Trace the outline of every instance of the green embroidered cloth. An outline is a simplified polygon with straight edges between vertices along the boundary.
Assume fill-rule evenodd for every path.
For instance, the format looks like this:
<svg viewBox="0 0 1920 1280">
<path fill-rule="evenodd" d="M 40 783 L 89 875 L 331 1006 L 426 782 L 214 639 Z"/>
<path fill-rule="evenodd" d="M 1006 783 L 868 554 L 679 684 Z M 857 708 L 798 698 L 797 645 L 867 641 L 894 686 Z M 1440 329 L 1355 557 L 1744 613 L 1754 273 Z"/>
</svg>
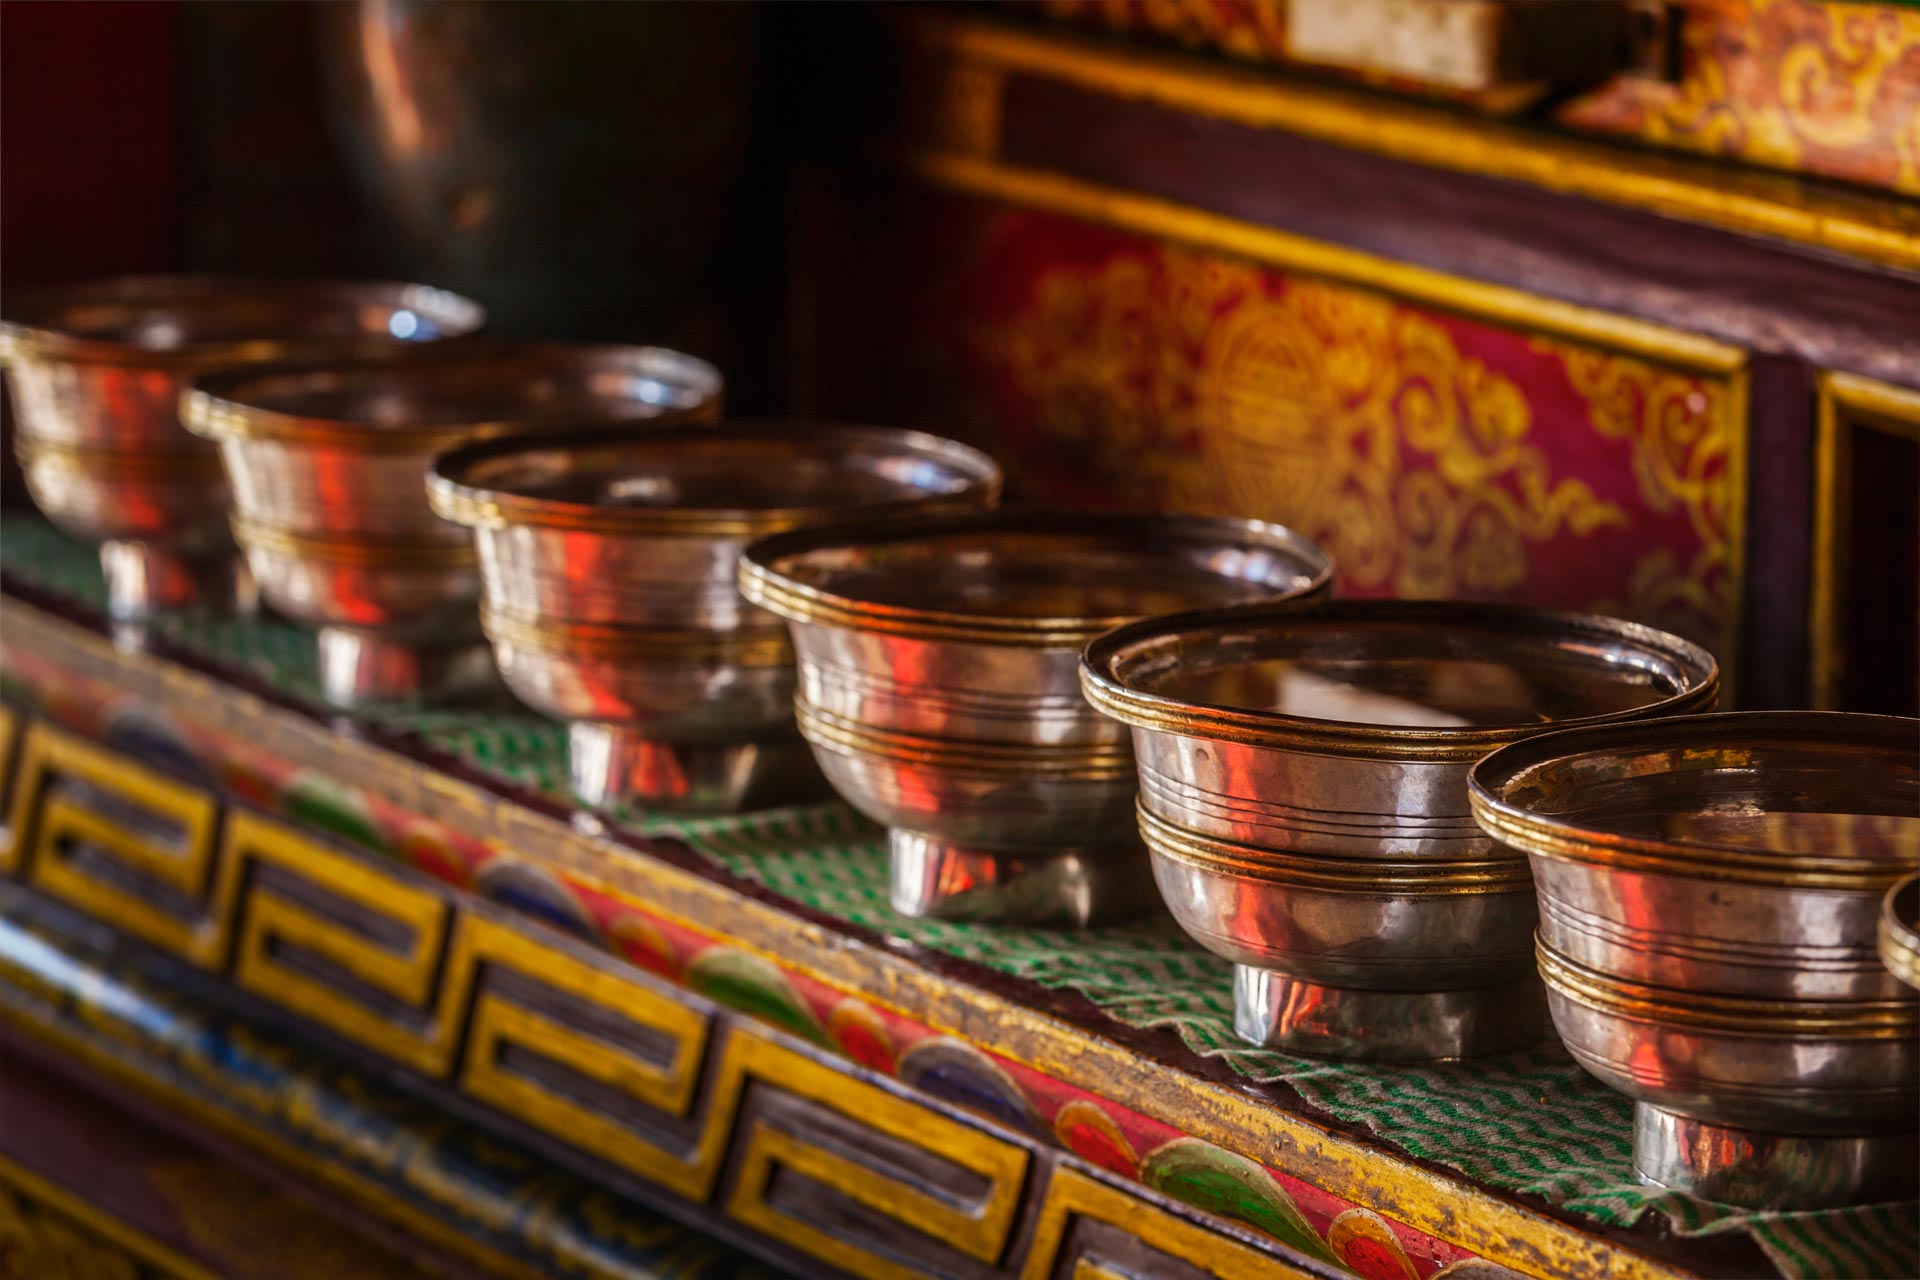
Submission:
<svg viewBox="0 0 1920 1280">
<path fill-rule="evenodd" d="M 638 828 L 674 834 L 730 870 L 834 916 L 1051 987 L 1078 990 L 1118 1020 L 1140 1027 L 1171 1027 L 1190 1047 L 1255 1080 L 1282 1080 L 1324 1110 L 1491 1186 L 1537 1194 L 1599 1221 L 1624 1224 L 1656 1209 L 1686 1235 L 1747 1231 L 1789 1277 L 1920 1277 L 1920 1205 L 1912 1202 L 1812 1213 L 1753 1213 L 1642 1185 L 1631 1174 L 1630 1103 L 1588 1076 L 1555 1046 L 1459 1066 L 1387 1067 L 1338 1064 L 1248 1048 L 1233 1035 L 1230 969 L 1164 919 L 1078 933 L 905 919 L 888 906 L 887 853 L 880 832 L 842 805 L 830 804 L 711 819 L 640 816 Z M 531 713 L 420 710 L 372 714 L 368 720 L 410 730 L 476 766 L 560 796 L 566 793 L 565 732 Z M 225 620 L 185 613 L 156 624 L 169 638 L 319 702 L 312 636 L 277 619 Z M 34 518 L 0 520 L 0 564 L 19 577 L 99 607 L 105 597 L 94 554 Z"/>
</svg>

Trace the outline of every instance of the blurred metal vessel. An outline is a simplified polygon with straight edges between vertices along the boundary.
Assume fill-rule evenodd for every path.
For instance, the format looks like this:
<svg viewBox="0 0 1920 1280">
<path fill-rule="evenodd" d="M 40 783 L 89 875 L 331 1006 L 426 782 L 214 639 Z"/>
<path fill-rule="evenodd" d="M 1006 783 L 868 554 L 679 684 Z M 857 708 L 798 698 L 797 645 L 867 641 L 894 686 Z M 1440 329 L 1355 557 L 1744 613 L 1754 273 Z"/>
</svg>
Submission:
<svg viewBox="0 0 1920 1280">
<path fill-rule="evenodd" d="M 794 654 L 779 620 L 742 600 L 734 581 L 741 548 L 766 534 L 902 508 L 952 509 L 986 506 L 997 500 L 1001 475 L 990 459 L 968 447 L 920 433 L 878 428 L 778 423 L 728 423 L 712 429 L 672 429 L 643 435 L 603 430 L 468 446 L 436 461 L 429 485 L 435 512 L 474 531 L 484 585 L 483 623 L 506 683 L 526 704 L 569 723 L 572 782 L 581 800 L 614 812 L 634 804 L 704 810 L 731 810 L 815 796 L 822 785 L 793 726 Z"/>
<path fill-rule="evenodd" d="M 464 442 L 587 422 L 667 423 L 716 420 L 724 393 L 719 373 L 701 360 L 659 348 L 475 341 L 367 360 L 272 365 L 218 372 L 197 378 L 181 405 L 189 429 L 218 445 L 234 501 L 233 530 L 264 596 L 280 613 L 319 630 L 320 678 L 329 700 L 347 706 L 448 692 L 491 674 L 478 630 L 479 575 L 470 536 L 434 516 L 423 485 L 431 458 Z"/>
<path fill-rule="evenodd" d="M 1636 1102 L 1635 1168 L 1648 1181 L 1755 1207 L 1812 1208 L 1914 1194 L 1920 1175 L 1920 998 L 1889 973 L 1875 947 L 1875 927 L 1893 882 L 1920 865 L 1920 721 L 1839 713 L 1770 712 L 1705 716 L 1542 736 L 1489 755 L 1473 771 L 1475 817 L 1502 846 L 1530 857 L 1541 904 L 1539 959 L 1560 1036 L 1583 1066 Z"/>
<path fill-rule="evenodd" d="M 685 320 L 726 293 L 715 285 L 724 247 L 754 211 L 746 198 L 759 86 L 761 7 L 751 4 L 556 4 L 519 0 L 472 4 L 441 0 L 354 0 L 314 7 L 338 140 L 402 262 L 486 299 L 499 327 L 517 335 L 659 335 L 689 342 Z"/>
<path fill-rule="evenodd" d="M 1878 930 L 1878 950 L 1889 971 L 1908 985 L 1920 989 L 1920 872 L 1916 872 L 1896 883 L 1884 896 Z"/>
<path fill-rule="evenodd" d="M 1225 518 L 1012 509 L 937 521 L 909 520 L 796 533 L 750 547 L 740 564 L 746 598 L 790 620 L 800 665 L 799 723 L 829 781 L 857 808 L 890 828 L 893 905 L 905 914 L 1081 925 L 1136 913 L 1154 900 L 1130 811 L 1136 781 L 1125 732 L 1087 706 L 1076 677 L 1079 649 L 1091 638 L 1129 618 L 1207 603 L 1290 597 L 1306 603 L 1327 594 L 1331 560 L 1308 539 L 1279 526 Z"/>
<path fill-rule="evenodd" d="M 1491 748 L 1537 733 L 1554 722 L 1609 723 L 1710 707 L 1718 693 L 1718 667 L 1707 652 L 1672 635 L 1617 620 L 1511 606 L 1440 602 L 1340 601 L 1309 614 L 1256 606 L 1186 614 L 1124 627 L 1089 644 L 1081 673 L 1090 702 L 1133 730 L 1140 781 L 1139 818 L 1162 896 L 1194 939 L 1236 964 L 1236 1026 L 1247 1040 L 1296 1052 L 1374 1060 L 1452 1059 L 1502 1051 L 1546 1037 L 1545 1001 L 1532 965 L 1535 900 L 1525 859 L 1496 847 L 1473 824 L 1465 789 L 1469 766 Z"/>
<path fill-rule="evenodd" d="M 110 610 L 127 619 L 197 601 L 234 602 L 238 589 L 227 526 L 227 493 L 213 448 L 184 430 L 179 418 L 181 394 L 192 378 L 214 368 L 296 358 L 345 357 L 466 334 L 482 324 L 484 311 L 465 298 L 421 285 L 319 281 L 269 281 L 202 277 L 130 277 L 73 285 L 9 298 L 0 328 L 0 364 L 4 364 L 17 418 L 16 448 L 34 501 L 53 522 L 74 536 L 101 543 Z"/>
</svg>

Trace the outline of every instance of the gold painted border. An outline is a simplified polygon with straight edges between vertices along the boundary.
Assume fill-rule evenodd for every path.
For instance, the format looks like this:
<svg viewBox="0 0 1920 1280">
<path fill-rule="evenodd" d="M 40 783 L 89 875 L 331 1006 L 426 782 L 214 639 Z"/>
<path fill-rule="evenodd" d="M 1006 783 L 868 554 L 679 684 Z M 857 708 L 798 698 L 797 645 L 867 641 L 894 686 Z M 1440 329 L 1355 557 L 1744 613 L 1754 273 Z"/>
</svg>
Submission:
<svg viewBox="0 0 1920 1280">
<path fill-rule="evenodd" d="M 549 1274 L 478 1242 L 464 1232 L 432 1214 L 396 1200 L 391 1189 L 359 1175 L 346 1166 L 310 1152 L 291 1141 L 222 1110 L 117 1059 L 74 1033 L 30 1019 L 0 1002 L 0 1023 L 138 1094 L 204 1130 L 218 1134 L 283 1169 L 345 1199 L 360 1210 L 389 1221 L 414 1236 L 506 1280 L 547 1280 Z"/>
<path fill-rule="evenodd" d="M 730 1132 L 736 1098 L 717 1079 L 691 1150 L 671 1151 L 586 1105 L 495 1067 L 493 1058 L 500 1040 L 512 1038 L 535 1044 L 548 1056 L 673 1118 L 688 1118 L 695 1108 L 702 1074 L 715 1041 L 714 1017 L 654 990 L 644 983 L 589 964 L 513 928 L 470 914 L 463 914 L 452 954 L 451 1007 L 458 1009 L 477 985 L 481 965 L 500 965 L 676 1039 L 675 1061 L 665 1071 L 576 1031 L 545 1014 L 480 991 L 473 1001 L 457 1084 L 464 1094 L 506 1115 L 699 1204 L 709 1200 L 724 1148 L 711 1134 Z"/>
<path fill-rule="evenodd" d="M 456 908 L 447 897 L 310 839 L 289 826 L 252 813 L 237 810 L 228 817 L 218 902 L 228 907 L 242 893 L 231 980 L 237 986 L 433 1078 L 447 1074 L 458 1039 L 453 1000 L 462 994 L 460 984 L 442 981 Z M 261 862 L 279 866 L 329 892 L 406 925 L 414 935 L 408 953 L 386 951 L 355 932 L 254 881 L 248 871 Z M 339 988 L 276 961 L 267 949 L 269 936 L 279 936 L 322 955 L 356 979 L 417 1010 L 426 1022 L 417 1030 L 396 1025 L 383 1014 Z"/>
<path fill-rule="evenodd" d="M 1057 1271 L 1060 1254 L 1074 1219 L 1082 1217 L 1109 1224 L 1164 1254 L 1205 1269 L 1220 1280 L 1316 1280 L 1310 1272 L 1291 1266 L 1275 1256 L 1254 1251 L 1218 1233 L 1178 1217 L 1153 1204 L 1064 1166 L 1057 1166 L 1048 1187 L 1019 1280 L 1049 1280 Z M 1082 1258 L 1077 1260 L 1073 1280 L 1112 1276 L 1112 1272 Z"/>
<path fill-rule="evenodd" d="M 218 680 L 145 653 L 117 651 L 104 636 L 10 598 L 6 643 L 47 657 L 69 671 L 111 682 L 129 693 L 201 711 L 208 726 L 257 744 L 262 751 L 301 761 L 429 820 L 489 838 L 595 892 L 692 933 L 796 971 L 835 991 L 982 1048 L 1232 1152 L 1284 1169 L 1327 1192 L 1498 1264 L 1532 1273 L 1634 1280 L 1681 1280 L 1685 1273 L 1639 1249 L 1476 1184 L 1461 1174 L 1421 1164 L 1247 1095 L 1232 1084 L 1216 1084 L 1174 1069 L 1145 1069 L 1136 1050 L 1013 1001 L 930 971 L 886 947 L 852 939 L 797 919 L 781 908 L 629 847 L 599 841 L 572 826 L 377 745 L 336 735 L 325 722 L 300 716 Z"/>
<path fill-rule="evenodd" d="M 982 1175 L 990 1186 L 984 1200 L 976 1206 L 957 1205 L 887 1177 L 757 1119 L 736 1137 L 738 1170 L 727 1203 L 728 1216 L 753 1230 L 867 1280 L 905 1280 L 918 1273 L 833 1235 L 830 1231 L 774 1210 L 764 1199 L 776 1165 L 784 1165 L 878 1213 L 991 1266 L 1005 1255 L 1033 1156 L 1025 1147 L 997 1138 L 983 1128 L 947 1116 L 847 1072 L 830 1068 L 743 1025 L 730 1036 L 721 1077 L 761 1079 L 774 1089 L 844 1115 L 852 1122 Z"/>
<path fill-rule="evenodd" d="M 166 1280 L 221 1280 L 215 1273 L 129 1223 L 88 1202 L 70 1190 L 25 1167 L 9 1157 L 0 1154 L 0 1187 L 10 1188 L 34 1206 L 50 1210 L 53 1215 L 69 1219 L 123 1251 L 137 1263 L 163 1273 Z"/>
<path fill-rule="evenodd" d="M 11 861 L 0 864 L 0 870 L 23 875 L 42 891 L 203 968 L 217 968 L 224 959 L 227 935 L 225 914 L 207 894 L 214 881 L 220 808 L 213 795 L 38 720 L 25 729 L 9 829 Z M 161 911 L 139 894 L 89 876 L 58 854 L 58 840 L 67 835 L 81 835 L 111 852 L 118 862 L 168 883 L 202 905 L 199 918 L 180 918 Z M 67 774 L 179 824 L 185 840 L 185 857 L 154 848 L 113 820 L 46 791 L 51 777 Z"/>
<path fill-rule="evenodd" d="M 1457 276 L 1169 202 L 1053 174 L 958 154 L 929 153 L 910 158 L 910 166 L 931 184 L 969 196 L 1040 209 L 1158 239 L 1176 241 L 1352 286 L 1524 333 L 1545 334 L 1631 356 L 1681 372 L 1719 380 L 1724 385 L 1729 503 L 1726 520 L 1728 593 L 1727 614 L 1715 653 L 1722 668 L 1722 698 L 1733 701 L 1745 600 L 1749 385 L 1748 352 L 1737 346 L 1643 320 L 1535 295 L 1518 289 Z"/>
<path fill-rule="evenodd" d="M 1852 436 L 1857 429 L 1878 430 L 1920 441 L 1920 392 L 1856 375 L 1823 370 L 1817 382 L 1813 528 L 1808 624 L 1810 705 L 1817 709 L 1837 709 L 1845 690 L 1845 640 L 1842 616 L 1848 583 L 1848 560 L 1851 550 L 1846 517 L 1851 505 Z"/>
<path fill-rule="evenodd" d="M 1280 130 L 1362 152 L 1444 169 L 1513 181 L 1552 191 L 1738 231 L 1796 241 L 1898 269 L 1920 267 L 1920 222 L 1907 202 L 1830 194 L 1789 177 L 1745 173 L 1680 157 L 1656 157 L 1348 90 L 1273 78 L 1230 67 L 1197 64 L 1176 55 L 1116 50 L 1066 35 L 1040 36 L 981 22 L 931 21 L 917 33 L 924 43 L 954 58 L 982 84 L 1009 73 L 1050 78 L 1101 94 L 1264 129 Z M 1001 112 L 974 106 L 973 112 L 998 120 Z"/>
</svg>

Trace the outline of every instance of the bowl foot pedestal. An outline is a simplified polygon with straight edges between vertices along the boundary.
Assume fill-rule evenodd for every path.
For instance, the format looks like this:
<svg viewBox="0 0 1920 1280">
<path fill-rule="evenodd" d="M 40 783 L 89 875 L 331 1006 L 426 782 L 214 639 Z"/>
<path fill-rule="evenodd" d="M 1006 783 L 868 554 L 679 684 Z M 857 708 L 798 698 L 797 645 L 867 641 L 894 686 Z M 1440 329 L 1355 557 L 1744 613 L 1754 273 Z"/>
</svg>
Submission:
<svg viewBox="0 0 1920 1280">
<path fill-rule="evenodd" d="M 324 696 L 331 705 L 346 708 L 443 699 L 495 688 L 499 683 L 490 648 L 476 639 L 429 645 L 338 627 L 321 627 L 317 634 L 319 675 Z"/>
<path fill-rule="evenodd" d="M 1462 1059 L 1526 1048 L 1550 1038 L 1552 1030 L 1543 987 L 1534 976 L 1497 986 L 1437 992 L 1379 991 L 1321 985 L 1249 965 L 1235 965 L 1235 1026 L 1241 1037 L 1259 1046 L 1312 1056 L 1375 1062 L 1418 1062 Z"/>
<path fill-rule="evenodd" d="M 569 764 L 573 792 L 585 805 L 611 815 L 649 808 L 705 813 L 726 813 L 814 801 L 825 797 L 829 790 L 804 740 L 797 737 L 745 743 L 672 743 L 644 738 L 628 727 L 579 722 L 569 725 Z"/>
<path fill-rule="evenodd" d="M 1910 1132 L 1857 1137 L 1815 1137 L 1769 1134 L 1702 1122 L 1644 1103 L 1636 1103 L 1633 1142 L 1634 1171 L 1641 1181 L 1740 1206 L 1759 1209 L 1808 1210 L 1913 1197 L 1920 1188 L 1920 1133 Z"/>
<path fill-rule="evenodd" d="M 889 833 L 892 901 L 896 910 L 907 916 L 976 920 L 1010 924 L 1082 927 L 1132 918 L 1157 905 L 1158 894 L 1144 849 L 1059 850 L 1051 853 L 994 851 L 955 844 L 896 828 Z"/>
<path fill-rule="evenodd" d="M 194 606 L 222 613 L 254 613 L 258 603 L 258 593 L 243 560 L 231 551 L 190 557 L 168 548 L 133 540 L 108 540 L 100 545 L 99 556 L 106 587 L 109 615 L 117 621 L 138 621 L 162 613 Z"/>
</svg>

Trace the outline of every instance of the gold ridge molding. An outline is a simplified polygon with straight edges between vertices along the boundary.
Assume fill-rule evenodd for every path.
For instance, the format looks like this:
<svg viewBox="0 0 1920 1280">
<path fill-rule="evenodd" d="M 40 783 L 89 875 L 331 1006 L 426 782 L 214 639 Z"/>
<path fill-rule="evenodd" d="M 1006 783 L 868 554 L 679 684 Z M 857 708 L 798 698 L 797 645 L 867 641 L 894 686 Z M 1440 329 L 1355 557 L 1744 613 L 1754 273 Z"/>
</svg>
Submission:
<svg viewBox="0 0 1920 1280">
<path fill-rule="evenodd" d="M 1156 197 L 1138 195 L 1041 171 L 950 153 L 924 153 L 911 158 L 909 164 L 929 182 L 963 193 L 1042 209 L 1159 238 L 1175 240 L 1300 272 L 1384 292 L 1412 301 L 1529 332 L 1542 332 L 1633 354 L 1663 365 L 1706 375 L 1728 376 L 1745 370 L 1747 353 L 1737 346 L 1638 319 L 1563 302 L 1515 288 L 1457 276 L 1193 208 Z"/>
<path fill-rule="evenodd" d="M 1138 101 L 1263 129 L 1279 130 L 1404 162 L 1520 182 L 1553 192 L 1817 246 L 1879 264 L 1908 269 L 1920 267 L 1920 219 L 1895 203 L 1819 192 L 1788 178 L 1728 172 L 1723 168 L 1676 159 L 1645 157 L 1599 145 L 1336 88 L 1284 81 L 1223 66 L 1190 65 L 1177 57 L 1099 48 L 1064 36 L 1042 37 L 982 23 L 928 22 L 920 38 L 972 70 L 1031 75 L 1060 81 L 1112 97 Z"/>
<path fill-rule="evenodd" d="M 122 1252 L 124 1258 L 156 1273 L 152 1280 L 219 1280 L 217 1274 L 168 1246 L 140 1228 L 88 1202 L 64 1186 L 49 1179 L 6 1156 L 0 1154 L 0 1189 L 10 1189 L 37 1207 L 73 1222 Z"/>
<path fill-rule="evenodd" d="M 1920 391 L 1848 373 L 1824 370 L 1817 378 L 1811 565 L 1808 601 L 1808 648 L 1809 706 L 1821 709 L 1839 709 L 1845 686 L 1844 609 L 1849 576 L 1852 437 L 1862 427 L 1920 440 Z"/>
<path fill-rule="evenodd" d="M 584 886 L 752 955 L 797 968 L 825 985 L 1063 1080 L 1077 1080 L 1113 1103 L 1250 1158 L 1291 1170 L 1323 1189 L 1494 1262 L 1529 1274 L 1607 1276 L 1612 1280 L 1678 1280 L 1682 1271 L 1625 1243 L 1473 1184 L 1465 1176 L 1386 1151 L 1223 1085 L 1175 1072 L 1147 1075 L 1134 1051 L 1111 1039 L 983 990 L 967 988 L 885 948 L 824 931 L 770 904 L 636 850 L 593 839 L 559 818 L 549 817 L 379 746 L 337 736 L 326 722 L 290 713 L 255 695 L 150 654 L 117 652 L 108 638 L 12 598 L 7 601 L 6 646 L 48 655 L 70 670 L 111 682 L 130 693 L 192 708 L 213 727 L 257 743 L 262 751 L 294 754 L 346 784 L 363 787 L 421 817 L 488 833 L 518 853 L 564 873 Z"/>
</svg>

